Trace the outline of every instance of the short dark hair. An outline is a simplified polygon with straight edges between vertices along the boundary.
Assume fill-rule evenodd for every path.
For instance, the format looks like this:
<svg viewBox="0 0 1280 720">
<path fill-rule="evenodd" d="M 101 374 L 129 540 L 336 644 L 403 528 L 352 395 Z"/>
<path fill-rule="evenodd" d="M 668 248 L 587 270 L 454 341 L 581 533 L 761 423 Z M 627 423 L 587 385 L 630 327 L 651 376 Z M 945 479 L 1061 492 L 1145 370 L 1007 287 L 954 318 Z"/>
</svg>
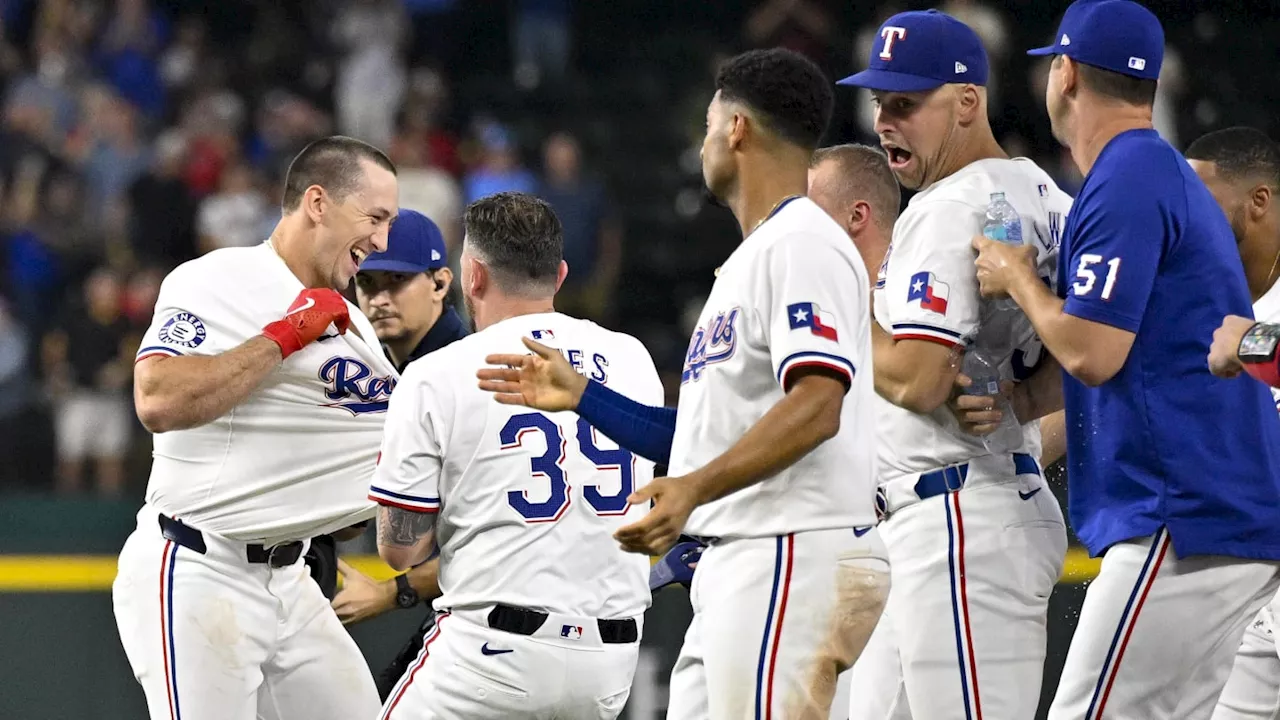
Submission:
<svg viewBox="0 0 1280 720">
<path fill-rule="evenodd" d="M 815 150 L 809 166 L 814 169 L 823 162 L 830 161 L 837 164 L 841 182 L 838 192 L 846 199 L 861 198 L 870 203 L 883 230 L 891 230 L 901 209 L 901 191 L 897 180 L 890 169 L 886 155 L 877 148 L 860 144 L 843 144 Z"/>
<path fill-rule="evenodd" d="M 553 291 L 563 256 L 563 236 L 561 223 L 550 205 L 543 200 L 529 194 L 517 192 L 501 192 L 478 199 L 466 208 L 463 219 L 466 244 L 482 259 L 497 276 L 497 282 L 507 291 L 520 294 L 531 292 Z"/>
<path fill-rule="evenodd" d="M 306 146 L 291 162 L 287 171 L 281 208 L 287 213 L 298 207 L 307 188 L 317 184 L 338 201 L 342 200 L 356 188 L 363 176 L 360 160 L 366 160 L 394 174 L 398 173 L 395 166 L 385 153 L 368 143 L 347 136 L 331 136 L 314 141 Z"/>
<path fill-rule="evenodd" d="M 1185 157 L 1190 160 L 1198 160 L 1213 163 L 1219 175 L 1231 182 L 1246 180 L 1253 182 L 1263 181 L 1274 188 L 1280 189 L 1280 146 L 1263 132 L 1254 128 L 1239 126 L 1211 132 L 1195 140 L 1186 150 Z"/>
<path fill-rule="evenodd" d="M 729 60 L 720 67 L 714 84 L 723 99 L 741 102 L 757 112 L 772 131 L 789 142 L 810 151 L 817 147 L 830 121 L 834 101 L 830 82 L 813 62 L 798 53 L 784 49 L 750 50 Z"/>
<path fill-rule="evenodd" d="M 1082 84 L 1098 95 L 1138 106 L 1153 106 L 1157 88 L 1157 80 L 1138 78 L 1083 63 L 1077 63 Z"/>
</svg>

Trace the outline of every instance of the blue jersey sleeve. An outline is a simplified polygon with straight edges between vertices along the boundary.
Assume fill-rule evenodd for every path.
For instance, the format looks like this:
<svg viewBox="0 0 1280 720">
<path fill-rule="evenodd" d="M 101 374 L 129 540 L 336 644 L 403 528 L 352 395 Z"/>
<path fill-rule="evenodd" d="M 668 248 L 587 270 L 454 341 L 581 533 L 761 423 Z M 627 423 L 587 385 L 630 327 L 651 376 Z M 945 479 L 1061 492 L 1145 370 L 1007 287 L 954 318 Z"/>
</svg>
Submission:
<svg viewBox="0 0 1280 720">
<path fill-rule="evenodd" d="M 1077 213 L 1066 245 L 1070 255 L 1059 260 L 1065 264 L 1065 311 L 1072 315 L 1136 333 L 1142 321 L 1171 229 L 1167 214 L 1163 211 L 1158 190 L 1152 187 L 1149 177 L 1116 177 L 1098 184 L 1074 205 L 1072 212 Z"/>
<path fill-rule="evenodd" d="M 599 431 L 611 439 L 620 446 L 660 465 L 668 465 L 676 422 L 676 409 L 650 406 L 634 401 L 596 381 L 590 381 L 579 402 L 577 409 L 578 414 Z"/>
</svg>

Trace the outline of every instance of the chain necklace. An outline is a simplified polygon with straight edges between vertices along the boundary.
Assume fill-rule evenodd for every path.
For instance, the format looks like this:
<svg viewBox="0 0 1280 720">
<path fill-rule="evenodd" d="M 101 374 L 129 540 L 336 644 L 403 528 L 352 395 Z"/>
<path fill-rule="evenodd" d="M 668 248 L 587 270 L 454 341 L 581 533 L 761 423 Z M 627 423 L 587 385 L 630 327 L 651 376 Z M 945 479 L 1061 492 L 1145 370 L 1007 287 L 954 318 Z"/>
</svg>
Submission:
<svg viewBox="0 0 1280 720">
<path fill-rule="evenodd" d="M 780 207 L 791 200 L 801 197 L 801 195 L 791 195 L 783 198 L 776 203 L 765 216 L 758 221 L 744 237 L 744 240 L 757 230 L 777 212 Z M 714 277 L 719 278 L 723 265 L 714 269 Z"/>
</svg>

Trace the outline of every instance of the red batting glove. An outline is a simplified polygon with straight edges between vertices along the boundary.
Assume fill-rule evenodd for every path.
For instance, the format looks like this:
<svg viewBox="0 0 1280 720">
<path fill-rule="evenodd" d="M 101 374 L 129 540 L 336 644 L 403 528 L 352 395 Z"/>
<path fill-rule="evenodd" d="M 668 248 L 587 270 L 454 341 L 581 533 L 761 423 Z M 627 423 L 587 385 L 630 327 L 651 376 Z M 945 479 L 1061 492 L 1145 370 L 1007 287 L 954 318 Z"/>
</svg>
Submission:
<svg viewBox="0 0 1280 720">
<path fill-rule="evenodd" d="M 268 324 L 263 330 L 262 334 L 280 346 L 284 359 L 319 338 L 332 323 L 340 334 L 346 333 L 350 323 L 347 303 L 340 293 L 331 289 L 304 289 L 296 298 L 282 319 Z"/>
</svg>

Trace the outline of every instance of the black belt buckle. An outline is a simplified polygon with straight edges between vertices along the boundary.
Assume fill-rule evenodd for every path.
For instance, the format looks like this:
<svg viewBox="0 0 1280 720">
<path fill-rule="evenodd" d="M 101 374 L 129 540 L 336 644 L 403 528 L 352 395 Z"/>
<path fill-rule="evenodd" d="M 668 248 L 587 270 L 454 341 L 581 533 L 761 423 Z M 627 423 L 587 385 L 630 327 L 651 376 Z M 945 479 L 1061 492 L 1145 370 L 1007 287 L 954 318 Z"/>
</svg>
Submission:
<svg viewBox="0 0 1280 720">
<path fill-rule="evenodd" d="M 259 544 L 250 544 L 246 546 L 246 558 L 250 563 L 267 564 L 273 568 L 279 568 L 294 565 L 303 554 L 303 541 L 291 541 L 267 548 Z"/>
</svg>

